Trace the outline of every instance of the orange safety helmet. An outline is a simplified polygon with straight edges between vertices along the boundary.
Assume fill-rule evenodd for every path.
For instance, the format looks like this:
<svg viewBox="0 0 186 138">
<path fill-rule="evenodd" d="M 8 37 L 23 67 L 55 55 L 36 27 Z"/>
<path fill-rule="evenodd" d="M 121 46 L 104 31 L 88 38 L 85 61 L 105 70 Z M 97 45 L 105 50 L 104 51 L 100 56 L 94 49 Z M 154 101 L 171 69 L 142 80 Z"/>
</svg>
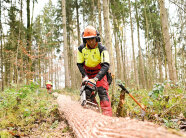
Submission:
<svg viewBox="0 0 186 138">
<path fill-rule="evenodd" d="M 84 31 L 83 34 L 83 38 L 92 38 L 97 37 L 97 33 L 96 29 L 92 26 L 87 26 Z"/>
<path fill-rule="evenodd" d="M 86 43 L 86 39 L 89 38 L 96 38 L 96 41 L 99 42 L 100 42 L 100 35 L 99 37 L 100 34 L 98 32 L 93 26 L 89 25 L 90 26 L 87 26 L 82 34 L 83 42 Z"/>
</svg>

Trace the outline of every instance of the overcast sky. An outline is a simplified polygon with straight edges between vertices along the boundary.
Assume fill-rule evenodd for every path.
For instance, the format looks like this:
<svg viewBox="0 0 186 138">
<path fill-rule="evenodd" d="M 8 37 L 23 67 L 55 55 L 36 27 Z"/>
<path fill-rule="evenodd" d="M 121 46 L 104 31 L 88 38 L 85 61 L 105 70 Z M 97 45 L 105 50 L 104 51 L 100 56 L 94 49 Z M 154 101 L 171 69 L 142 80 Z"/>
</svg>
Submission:
<svg viewBox="0 0 186 138">
<path fill-rule="evenodd" d="M 38 3 L 35 3 L 34 12 L 34 20 L 37 16 L 37 15 L 41 14 L 44 7 L 49 1 L 50 0 L 38 0 Z M 59 0 L 52 0 L 53 5 L 57 5 L 57 1 Z M 32 6 L 31 7 L 32 9 Z"/>
</svg>

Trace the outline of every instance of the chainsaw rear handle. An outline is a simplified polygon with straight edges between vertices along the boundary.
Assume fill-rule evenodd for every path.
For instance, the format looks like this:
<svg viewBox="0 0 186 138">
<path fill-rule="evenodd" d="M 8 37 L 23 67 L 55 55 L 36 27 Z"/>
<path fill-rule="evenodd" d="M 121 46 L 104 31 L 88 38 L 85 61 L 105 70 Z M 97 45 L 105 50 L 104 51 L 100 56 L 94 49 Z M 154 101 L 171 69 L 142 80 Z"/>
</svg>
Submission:
<svg viewBox="0 0 186 138">
<path fill-rule="evenodd" d="M 82 82 L 82 86 L 86 86 L 87 87 L 94 91 L 96 91 L 97 88 L 95 83 L 92 82 L 88 80 L 84 80 L 86 81 Z"/>
</svg>

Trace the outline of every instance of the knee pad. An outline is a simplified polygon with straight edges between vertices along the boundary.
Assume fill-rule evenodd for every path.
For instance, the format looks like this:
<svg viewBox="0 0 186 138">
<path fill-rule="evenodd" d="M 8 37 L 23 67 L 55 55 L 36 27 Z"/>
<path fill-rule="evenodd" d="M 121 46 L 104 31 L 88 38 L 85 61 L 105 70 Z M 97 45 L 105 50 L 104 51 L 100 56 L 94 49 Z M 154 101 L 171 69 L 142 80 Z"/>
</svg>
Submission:
<svg viewBox="0 0 186 138">
<path fill-rule="evenodd" d="M 101 102 L 102 101 L 109 101 L 108 94 L 107 95 L 107 90 L 106 89 L 102 87 L 98 87 L 98 94 Z"/>
</svg>

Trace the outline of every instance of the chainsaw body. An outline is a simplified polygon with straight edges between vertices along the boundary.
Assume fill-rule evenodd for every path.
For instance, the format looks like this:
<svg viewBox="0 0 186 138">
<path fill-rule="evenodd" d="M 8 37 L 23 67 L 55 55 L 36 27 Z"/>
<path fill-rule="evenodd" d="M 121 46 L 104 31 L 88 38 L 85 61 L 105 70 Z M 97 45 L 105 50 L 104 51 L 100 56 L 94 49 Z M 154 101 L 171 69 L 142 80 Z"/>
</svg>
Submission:
<svg viewBox="0 0 186 138">
<path fill-rule="evenodd" d="M 89 105 L 94 107 L 98 107 L 98 106 L 97 104 L 93 102 L 93 100 L 96 96 L 97 92 L 97 88 L 95 84 L 89 81 L 84 81 L 82 84 L 80 91 L 80 98 L 81 106 L 86 107 Z"/>
</svg>

